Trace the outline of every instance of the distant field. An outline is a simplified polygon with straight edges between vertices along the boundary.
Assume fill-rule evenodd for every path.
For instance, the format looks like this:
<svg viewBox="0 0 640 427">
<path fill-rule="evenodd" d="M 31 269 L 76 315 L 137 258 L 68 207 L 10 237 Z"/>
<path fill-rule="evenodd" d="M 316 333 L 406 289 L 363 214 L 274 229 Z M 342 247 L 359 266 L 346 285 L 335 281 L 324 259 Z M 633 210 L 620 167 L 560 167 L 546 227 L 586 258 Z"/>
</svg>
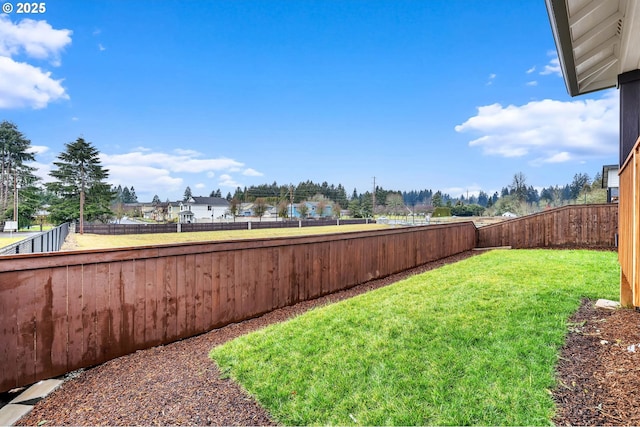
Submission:
<svg viewBox="0 0 640 427">
<path fill-rule="evenodd" d="M 178 243 L 191 242 L 262 238 L 342 233 L 347 232 L 386 229 L 392 226 L 381 224 L 356 224 L 354 225 L 326 226 L 295 228 L 262 229 L 254 230 L 233 230 L 202 232 L 168 233 L 125 235 L 117 235 L 75 234 L 68 238 L 62 250 L 74 250 L 97 249 Z"/>
<path fill-rule="evenodd" d="M 0 247 L 5 247 L 24 239 L 25 237 L 26 236 L 22 236 L 14 237 L 16 236 L 12 237 L 0 237 Z"/>
</svg>

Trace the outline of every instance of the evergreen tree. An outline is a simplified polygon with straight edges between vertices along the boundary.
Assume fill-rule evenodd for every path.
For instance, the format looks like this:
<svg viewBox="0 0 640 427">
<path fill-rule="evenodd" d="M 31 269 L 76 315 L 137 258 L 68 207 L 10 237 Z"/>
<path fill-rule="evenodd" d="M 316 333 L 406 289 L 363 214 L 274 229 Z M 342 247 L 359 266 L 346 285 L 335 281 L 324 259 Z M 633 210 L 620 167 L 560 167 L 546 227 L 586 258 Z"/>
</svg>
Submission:
<svg viewBox="0 0 640 427">
<path fill-rule="evenodd" d="M 137 195 L 133 186 L 131 186 L 130 189 L 130 199 L 129 203 L 138 203 Z"/>
<path fill-rule="evenodd" d="M 487 205 L 489 201 L 489 195 L 483 191 L 480 191 L 478 196 L 477 203 L 478 204 L 483 207 L 487 207 Z"/>
<path fill-rule="evenodd" d="M 359 198 L 356 188 L 354 188 L 351 198 L 351 200 Z"/>
<path fill-rule="evenodd" d="M 114 201 L 117 203 L 122 203 L 123 201 L 123 190 L 121 185 L 118 185 L 118 187 L 112 187 L 112 191 L 114 194 Z"/>
<path fill-rule="evenodd" d="M 109 206 L 114 194 L 104 181 L 108 178 L 108 171 L 102 167 L 99 158 L 99 152 L 90 142 L 86 142 L 83 138 L 78 138 L 75 142 L 65 143 L 65 151 L 58 155 L 59 161 L 53 163 L 55 167 L 49 174 L 55 181 L 46 184 L 47 189 L 56 195 L 57 199 L 52 203 L 50 209 L 51 219 L 56 223 L 79 219 L 79 232 L 83 233 L 84 222 L 85 218 L 90 221 L 95 220 L 105 221 L 113 215 Z"/>
<path fill-rule="evenodd" d="M 192 193 L 190 188 L 191 187 L 187 186 L 184 193 L 183 197 L 183 201 L 187 201 L 188 200 L 192 197 Z"/>
<path fill-rule="evenodd" d="M 432 203 L 434 207 L 441 207 L 443 206 L 443 202 L 442 193 L 439 191 L 437 191 L 432 197 Z"/>
<path fill-rule="evenodd" d="M 577 199 L 584 187 L 590 184 L 590 179 L 588 175 L 580 173 L 581 174 L 575 174 L 572 182 L 570 185 L 570 195 L 571 193 L 570 200 Z"/>
<path fill-rule="evenodd" d="M 521 202 L 526 201 L 527 197 L 528 189 L 526 185 L 526 176 L 521 172 L 519 172 L 514 175 L 512 184 L 511 185 L 511 190 L 510 194 L 515 194 L 516 199 Z"/>
<path fill-rule="evenodd" d="M 154 205 L 160 204 L 161 202 L 159 197 L 157 194 L 153 196 L 152 203 Z"/>
<path fill-rule="evenodd" d="M 351 217 L 356 218 L 361 218 L 361 211 L 360 200 L 356 197 L 357 198 L 352 198 L 350 202 L 349 201 L 348 209 Z"/>
<path fill-rule="evenodd" d="M 130 190 L 126 187 L 125 186 L 122 190 L 122 192 L 121 199 L 123 203 L 130 203 L 131 201 L 131 197 Z"/>
<path fill-rule="evenodd" d="M 35 156 L 29 151 L 31 142 L 20 132 L 15 124 L 4 120 L 0 125 L 0 221 L 9 215 L 14 216 L 14 209 L 20 198 L 20 193 L 17 200 L 15 200 L 16 189 L 21 187 L 21 184 L 27 186 L 36 181 L 33 168 L 24 164 L 26 162 L 35 160 Z M 24 183 L 20 181 L 24 178 Z M 14 218 L 14 220 L 19 220 L 19 218 Z M 6 211 L 10 208 L 11 212 Z M 18 205 L 18 214 L 20 210 Z"/>
</svg>

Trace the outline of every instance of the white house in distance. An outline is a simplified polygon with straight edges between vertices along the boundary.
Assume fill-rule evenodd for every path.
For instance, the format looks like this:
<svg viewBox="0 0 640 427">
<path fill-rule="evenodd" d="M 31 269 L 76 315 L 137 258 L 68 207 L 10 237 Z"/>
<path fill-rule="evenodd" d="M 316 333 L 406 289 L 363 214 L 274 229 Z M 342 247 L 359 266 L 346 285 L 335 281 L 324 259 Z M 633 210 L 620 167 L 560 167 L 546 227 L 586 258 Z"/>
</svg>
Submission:
<svg viewBox="0 0 640 427">
<path fill-rule="evenodd" d="M 617 203 L 619 198 L 619 165 L 604 165 L 603 168 L 602 183 L 602 187 L 607 189 L 607 203 Z"/>
<path fill-rule="evenodd" d="M 179 223 L 199 223 L 212 222 L 225 218 L 228 213 L 229 207 L 229 203 L 226 199 L 217 197 L 192 197 L 187 200 L 179 202 Z"/>
</svg>

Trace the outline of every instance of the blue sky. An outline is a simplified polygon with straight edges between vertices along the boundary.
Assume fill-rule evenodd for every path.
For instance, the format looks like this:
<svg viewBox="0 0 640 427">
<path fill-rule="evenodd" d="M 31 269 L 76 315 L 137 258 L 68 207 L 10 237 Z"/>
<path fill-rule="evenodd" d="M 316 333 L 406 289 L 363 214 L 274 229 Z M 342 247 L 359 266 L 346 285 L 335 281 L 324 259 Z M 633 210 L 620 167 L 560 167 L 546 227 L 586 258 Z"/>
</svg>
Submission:
<svg viewBox="0 0 640 427">
<path fill-rule="evenodd" d="M 594 175 L 605 165 L 618 162 L 618 95 L 615 89 L 570 99 L 564 85 L 543 0 L 420 0 L 327 0 L 93 1 L 57 0 L 45 2 L 45 13 L 18 14 L 16 10 L 0 14 L 0 120 L 12 120 L 33 144 L 40 176 L 45 177 L 65 144 L 81 136 L 95 145 L 114 185 L 134 186 L 140 201 L 150 201 L 155 193 L 162 199 L 180 200 L 187 185 L 199 196 L 220 188 L 224 196 L 238 187 L 267 183 L 294 184 L 306 180 L 344 185 L 348 192 L 371 190 L 374 181 L 387 190 L 434 189 L 456 196 L 481 190 L 491 194 L 510 184 L 515 173 L 524 172 L 528 184 L 540 187 L 570 183 L 575 173 Z"/>
</svg>

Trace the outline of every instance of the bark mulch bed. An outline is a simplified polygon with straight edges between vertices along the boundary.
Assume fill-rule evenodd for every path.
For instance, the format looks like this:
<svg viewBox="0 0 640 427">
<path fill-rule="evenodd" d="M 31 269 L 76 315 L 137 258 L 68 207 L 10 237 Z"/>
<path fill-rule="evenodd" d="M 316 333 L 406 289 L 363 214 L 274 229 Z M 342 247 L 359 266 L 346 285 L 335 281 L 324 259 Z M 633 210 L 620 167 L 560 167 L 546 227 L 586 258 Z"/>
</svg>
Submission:
<svg viewBox="0 0 640 427">
<path fill-rule="evenodd" d="M 49 396 L 35 405 L 33 410 L 19 421 L 20 425 L 276 425 L 266 412 L 232 380 L 220 378 L 220 373 L 207 356 L 211 348 L 243 334 L 300 314 L 316 306 L 351 297 L 395 282 L 403 278 L 472 256 L 478 252 L 467 252 L 379 280 L 372 281 L 348 290 L 278 310 L 260 317 L 224 327 L 193 338 L 127 355 L 75 375 Z M 640 383 L 640 313 L 633 310 L 609 310 L 595 309 L 593 301 L 585 300 L 570 321 L 571 328 L 558 365 L 558 386 L 552 393 L 559 409 L 553 423 L 560 425 L 640 425 L 640 405 L 636 404 L 636 396 Z"/>
<path fill-rule="evenodd" d="M 570 330 L 565 345 L 562 350 L 557 370 L 558 385 L 553 394 L 558 410 L 554 420 L 555 425 L 640 425 L 640 408 L 638 394 L 640 386 L 640 312 L 632 309 L 619 309 L 614 311 L 595 308 L 594 301 L 583 300 L 581 307 L 569 320 Z"/>
</svg>

